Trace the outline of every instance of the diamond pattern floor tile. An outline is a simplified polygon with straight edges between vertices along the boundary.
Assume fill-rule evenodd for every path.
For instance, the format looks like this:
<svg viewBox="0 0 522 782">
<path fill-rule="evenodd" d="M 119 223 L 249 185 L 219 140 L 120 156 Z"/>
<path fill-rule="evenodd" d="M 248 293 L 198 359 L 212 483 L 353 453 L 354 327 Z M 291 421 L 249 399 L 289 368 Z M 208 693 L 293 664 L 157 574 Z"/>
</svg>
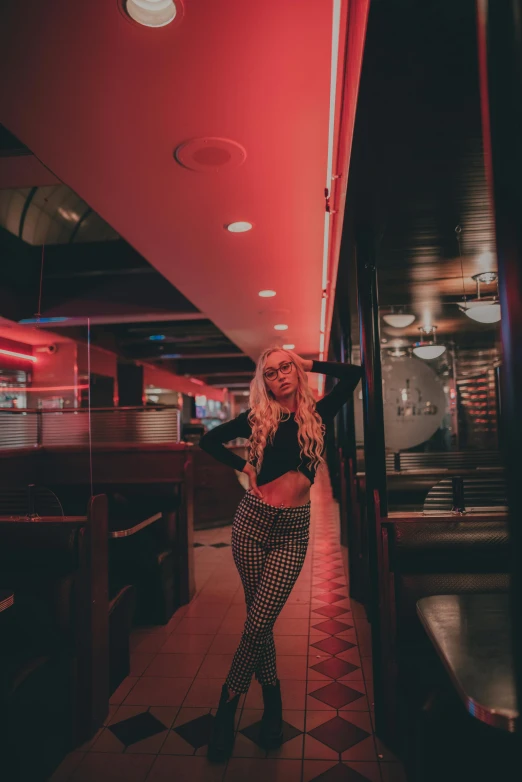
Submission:
<svg viewBox="0 0 522 782">
<path fill-rule="evenodd" d="M 314 599 L 322 601 L 322 602 L 331 604 L 336 602 L 345 598 L 344 595 L 333 592 L 320 592 L 318 593 L 313 593 L 312 596 Z"/>
<path fill-rule="evenodd" d="M 341 753 L 352 747 L 370 735 L 367 732 L 338 716 L 336 716 L 310 731 L 308 734 L 337 752 Z"/>
<path fill-rule="evenodd" d="M 161 721 L 156 718 L 148 711 L 144 712 L 124 720 L 111 724 L 108 729 L 127 747 L 130 745 L 153 736 L 166 730 L 168 728 Z"/>
<path fill-rule="evenodd" d="M 331 635 L 335 635 L 340 632 L 352 629 L 353 626 L 339 621 L 334 619 L 315 624 L 312 627 L 323 632 L 329 633 Z"/>
<path fill-rule="evenodd" d="M 333 679 L 338 679 L 356 670 L 359 667 L 336 657 L 333 657 L 327 660 L 311 666 L 315 670 L 328 676 Z"/>
<path fill-rule="evenodd" d="M 330 618 L 334 618 L 342 614 L 346 613 L 346 608 L 331 604 L 332 605 L 318 606 L 314 606 L 312 609 L 313 613 L 322 615 Z"/>
<path fill-rule="evenodd" d="M 311 645 L 319 650 L 332 655 L 336 655 L 355 647 L 357 645 L 341 638 L 333 637 L 326 638 L 311 644 Z"/>
<path fill-rule="evenodd" d="M 327 580 L 315 586 L 316 591 L 318 589 L 322 591 L 334 590 L 339 589 L 346 588 L 346 584 L 342 583 L 338 581 Z"/>
<path fill-rule="evenodd" d="M 212 722 L 214 718 L 210 713 L 208 713 L 174 728 L 174 731 L 193 747 L 197 749 L 208 744 Z"/>
<path fill-rule="evenodd" d="M 315 575 L 321 577 L 325 580 L 335 580 L 336 578 L 345 575 L 341 569 L 329 569 L 327 570 L 321 570 L 317 571 Z"/>
<path fill-rule="evenodd" d="M 338 763 L 318 776 L 314 777 L 310 782 L 369 782 L 370 778 L 360 773 L 353 768 L 343 763 Z"/>
<path fill-rule="evenodd" d="M 339 709 L 361 698 L 365 694 L 338 682 L 336 682 L 314 690 L 309 693 L 311 697 L 324 703 L 333 708 Z"/>
<path fill-rule="evenodd" d="M 239 731 L 258 746 L 262 746 L 260 738 L 261 720 L 260 720 Z M 302 734 L 302 732 L 295 727 L 284 720 L 283 721 L 283 744 L 288 741 L 289 741 Z"/>
</svg>

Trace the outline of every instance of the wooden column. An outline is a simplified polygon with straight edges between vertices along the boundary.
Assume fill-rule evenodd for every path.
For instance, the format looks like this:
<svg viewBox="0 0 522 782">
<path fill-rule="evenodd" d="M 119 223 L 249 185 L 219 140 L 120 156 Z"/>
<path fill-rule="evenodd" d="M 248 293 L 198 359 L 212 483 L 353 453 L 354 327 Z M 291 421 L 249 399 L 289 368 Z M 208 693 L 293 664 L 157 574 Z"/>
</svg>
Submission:
<svg viewBox="0 0 522 782">
<path fill-rule="evenodd" d="M 502 311 L 501 329 L 504 358 L 501 387 L 501 444 L 506 472 L 512 546 L 512 617 L 515 673 L 518 689 L 518 703 L 522 704 L 522 496 L 520 485 L 522 470 L 522 418 L 520 406 L 522 397 L 522 0 L 477 0 L 478 44 L 484 146 L 487 173 L 495 219 L 500 295 Z M 513 773 L 513 779 L 522 777 L 522 739 L 519 756 L 520 774 Z"/>
<path fill-rule="evenodd" d="M 380 501 L 380 514 L 387 515 L 387 500 L 384 425 L 380 347 L 376 260 L 376 234 L 367 223 L 356 230 L 356 244 L 361 360 L 364 369 L 363 384 L 363 410 L 366 481 L 365 499 L 368 548 L 368 613 L 371 624 L 376 716 L 376 730 L 384 723 L 382 688 L 383 665 L 381 659 L 381 630 L 379 620 L 381 597 L 379 587 L 379 548 L 381 544 L 381 536 L 378 528 L 379 514 L 376 510 L 375 497 Z"/>
</svg>

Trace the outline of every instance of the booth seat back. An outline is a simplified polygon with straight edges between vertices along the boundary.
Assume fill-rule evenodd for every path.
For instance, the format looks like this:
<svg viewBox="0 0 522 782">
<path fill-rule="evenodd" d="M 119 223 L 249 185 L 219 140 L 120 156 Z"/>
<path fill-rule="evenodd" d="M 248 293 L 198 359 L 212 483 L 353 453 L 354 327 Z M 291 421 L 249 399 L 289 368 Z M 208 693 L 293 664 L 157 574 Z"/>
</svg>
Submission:
<svg viewBox="0 0 522 782">
<path fill-rule="evenodd" d="M 95 484 L 94 493 L 104 493 L 107 497 L 109 530 L 119 529 L 123 526 L 132 526 L 132 522 L 138 523 L 157 513 L 162 513 L 162 520 L 154 524 L 153 535 L 158 537 L 158 544 L 166 545 L 175 543 L 176 529 L 176 516 L 182 501 L 182 487 L 180 483 L 160 484 L 127 484 L 123 485 L 113 484 Z M 90 496 L 90 486 L 86 484 L 54 484 L 51 488 L 59 499 L 65 515 L 76 515 L 85 508 Z"/>
<path fill-rule="evenodd" d="M 509 536 L 507 520 L 475 521 L 461 519 L 454 521 L 430 521 L 400 522 L 390 525 L 390 567 L 394 581 L 397 642 L 399 648 L 424 641 L 424 632 L 416 613 L 416 604 L 419 599 L 432 595 L 491 592 L 507 592 L 509 588 Z"/>
<path fill-rule="evenodd" d="M 19 648 L 23 655 L 44 654 L 74 649 L 76 625 L 75 606 L 76 583 L 83 553 L 84 529 L 79 525 L 71 525 L 60 522 L 53 523 L 21 521 L 17 522 L 0 523 L 0 588 L 12 589 L 15 594 L 15 604 L 12 614 L 16 628 L 6 635 L 5 642 Z"/>
</svg>

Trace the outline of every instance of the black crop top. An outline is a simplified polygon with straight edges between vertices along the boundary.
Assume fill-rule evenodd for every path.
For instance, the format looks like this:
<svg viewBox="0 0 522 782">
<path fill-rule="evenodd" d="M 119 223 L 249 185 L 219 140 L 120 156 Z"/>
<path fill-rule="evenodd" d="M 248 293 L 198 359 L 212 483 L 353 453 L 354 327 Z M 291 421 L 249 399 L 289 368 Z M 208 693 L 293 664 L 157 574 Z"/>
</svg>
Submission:
<svg viewBox="0 0 522 782">
<path fill-rule="evenodd" d="M 264 451 L 262 465 L 257 480 L 258 487 L 265 484 L 292 470 L 301 471 L 313 484 L 316 470 L 301 462 L 300 450 L 298 440 L 298 427 L 292 412 L 289 419 L 280 422 L 272 443 L 267 443 Z M 338 382 L 332 391 L 317 402 L 317 411 L 325 425 L 332 421 L 337 413 L 353 392 L 362 376 L 361 366 L 334 362 L 313 361 L 311 371 L 339 378 Z M 249 409 L 232 420 L 216 427 L 202 437 L 199 444 L 201 448 L 223 463 L 239 471 L 243 470 L 247 461 L 222 444 L 238 438 L 250 438 L 251 428 L 247 418 Z"/>
</svg>

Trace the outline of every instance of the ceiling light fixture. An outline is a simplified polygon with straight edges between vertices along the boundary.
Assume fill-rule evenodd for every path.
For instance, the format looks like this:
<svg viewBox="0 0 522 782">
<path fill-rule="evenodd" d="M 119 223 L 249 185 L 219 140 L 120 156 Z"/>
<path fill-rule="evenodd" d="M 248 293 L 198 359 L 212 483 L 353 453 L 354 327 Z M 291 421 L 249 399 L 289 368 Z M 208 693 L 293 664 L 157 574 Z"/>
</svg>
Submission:
<svg viewBox="0 0 522 782">
<path fill-rule="evenodd" d="M 494 272 L 483 272 L 472 277 L 477 286 L 477 293 L 476 298 L 468 299 L 464 296 L 464 302 L 459 304 L 459 309 L 471 319 L 481 323 L 487 324 L 498 323 L 501 319 L 501 310 L 498 295 L 498 275 Z M 480 284 L 484 284 L 488 285 L 497 282 L 497 293 L 490 296 L 481 296 Z"/>
<path fill-rule="evenodd" d="M 236 221 L 226 226 L 227 230 L 232 233 L 240 233 L 247 232 L 251 230 L 253 226 L 250 222 L 244 221 Z"/>
<path fill-rule="evenodd" d="M 383 315 L 383 320 L 390 326 L 394 328 L 401 329 L 406 328 L 412 324 L 415 320 L 415 315 L 403 312 L 401 309 L 397 312 L 392 312 L 386 315 Z"/>
<path fill-rule="evenodd" d="M 288 325 L 286 324 L 276 324 L 275 326 L 274 324 L 274 329 L 280 331 L 284 331 L 288 330 Z"/>
<path fill-rule="evenodd" d="M 476 296 L 468 299 L 465 290 L 464 274 L 462 257 L 460 237 L 462 229 L 460 225 L 455 228 L 455 232 L 458 246 L 460 259 L 463 291 L 463 301 L 458 304 L 459 310 L 472 320 L 485 324 L 492 324 L 501 321 L 501 310 L 499 298 L 498 283 L 498 276 L 496 272 L 492 271 L 487 271 L 471 276 L 476 284 Z M 481 296 L 480 284 L 488 285 L 497 283 L 496 293 L 486 296 Z M 481 257 L 488 257 L 488 253 L 483 253 Z"/>
<path fill-rule="evenodd" d="M 427 327 L 419 327 L 420 333 L 427 336 L 432 335 L 433 339 L 430 341 L 418 341 L 413 348 L 413 353 L 418 357 L 424 360 L 432 360 L 441 356 L 446 350 L 446 346 L 444 345 L 436 344 L 436 326 L 431 326 Z"/>
<path fill-rule="evenodd" d="M 288 350 L 294 350 L 295 348 L 295 344 L 289 343 L 291 344 L 284 344 L 282 347 L 283 349 Z"/>
<path fill-rule="evenodd" d="M 162 27 L 168 25 L 176 18 L 177 10 L 174 0 L 127 0 L 124 4 L 127 13 L 135 22 L 148 27 Z"/>
<path fill-rule="evenodd" d="M 166 339 L 165 335 L 152 335 L 148 337 L 150 341 L 162 341 Z"/>
<path fill-rule="evenodd" d="M 276 292 L 272 290 L 263 290 L 259 291 L 258 295 L 261 297 L 265 298 L 274 297 L 276 294 Z"/>
</svg>

